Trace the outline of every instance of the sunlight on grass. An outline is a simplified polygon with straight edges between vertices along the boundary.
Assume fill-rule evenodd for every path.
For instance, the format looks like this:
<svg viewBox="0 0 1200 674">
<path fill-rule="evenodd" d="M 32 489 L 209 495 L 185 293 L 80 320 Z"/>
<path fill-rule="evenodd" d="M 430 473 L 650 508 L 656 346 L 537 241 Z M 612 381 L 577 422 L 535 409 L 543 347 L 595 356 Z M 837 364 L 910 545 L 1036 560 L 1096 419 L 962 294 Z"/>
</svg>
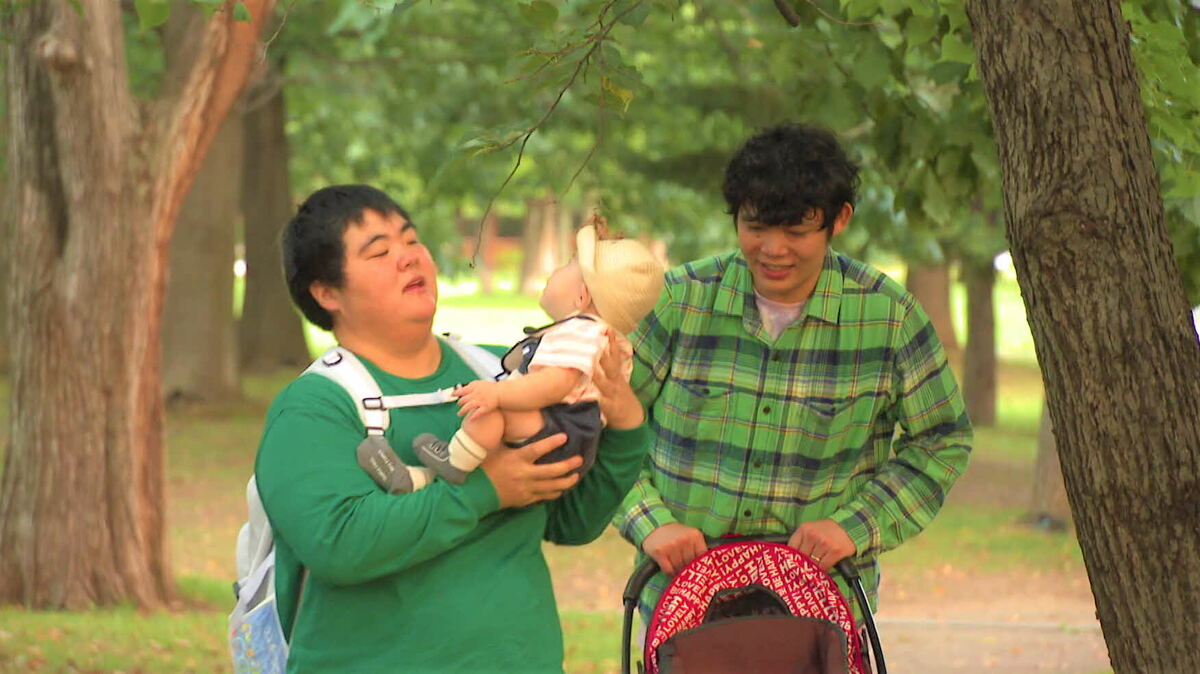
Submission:
<svg viewBox="0 0 1200 674">
<path fill-rule="evenodd" d="M 900 575 L 916 574 L 950 565 L 967 572 L 982 573 L 1017 571 L 1030 572 L 1034 571 L 1070 573 L 1082 572 L 1082 558 L 1077 539 L 1071 534 L 1047 534 L 1020 524 L 1022 509 L 947 505 L 925 531 L 898 548 L 885 554 L 882 559 L 889 573 Z"/>
<path fill-rule="evenodd" d="M 606 612 L 592 612 L 564 610 L 560 612 L 564 635 L 564 670 L 571 673 L 616 672 L 620 670 L 620 653 L 622 617 L 620 611 Z"/>
<path fill-rule="evenodd" d="M 36 612 L 10 608 L 0 608 L 0 672 L 16 674 L 37 671 L 60 672 L 225 672 L 231 669 L 224 637 L 225 616 L 222 612 L 201 611 L 142 613 L 132 608 L 118 608 L 78 612 Z"/>
</svg>

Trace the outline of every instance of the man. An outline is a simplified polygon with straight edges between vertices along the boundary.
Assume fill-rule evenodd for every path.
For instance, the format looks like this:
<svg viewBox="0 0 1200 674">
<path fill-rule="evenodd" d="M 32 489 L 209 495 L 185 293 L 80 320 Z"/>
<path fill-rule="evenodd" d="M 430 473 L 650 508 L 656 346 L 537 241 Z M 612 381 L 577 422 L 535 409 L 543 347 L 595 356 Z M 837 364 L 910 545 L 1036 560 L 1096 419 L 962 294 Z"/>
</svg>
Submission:
<svg viewBox="0 0 1200 674">
<path fill-rule="evenodd" d="M 257 488 L 275 534 L 276 583 L 281 621 L 290 644 L 287 672 L 493 671 L 562 672 L 562 636 L 541 541 L 582 545 L 600 535 L 638 471 L 648 437 L 640 405 L 625 382 L 602 380 L 600 405 L 609 420 L 595 465 L 585 478 L 573 474 L 582 461 L 578 456 L 545 465 L 534 462 L 566 440 L 560 433 L 516 450 L 495 451 L 459 485 L 437 479 L 415 491 L 395 494 L 378 486 L 355 456 L 365 432 L 355 401 L 334 381 L 312 373 L 299 377 L 277 396 L 268 413 L 256 463 Z M 362 362 L 385 396 L 426 393 L 476 378 L 468 363 L 430 330 L 437 307 L 437 270 L 409 215 L 379 190 L 360 185 L 326 187 L 310 196 L 284 231 L 284 270 L 293 299 L 309 320 L 329 331 Z M 384 438 L 407 466 L 417 466 L 411 442 L 422 431 L 450 437 L 461 423 L 455 403 L 394 409 Z"/>
<path fill-rule="evenodd" d="M 775 534 L 791 536 L 788 544 L 830 569 L 845 558 L 852 558 L 874 603 L 878 584 L 877 557 L 922 530 L 938 511 L 948 489 L 966 467 L 973 435 L 960 394 L 930 321 L 912 296 L 881 272 L 830 250 L 830 240 L 846 228 L 853 214 L 858 170 L 828 131 L 788 123 L 762 132 L 747 141 L 728 164 L 723 191 L 737 231 L 739 250 L 686 264 L 668 272 L 662 298 L 631 338 L 635 351 L 634 388 L 649 411 L 653 440 L 645 467 L 613 520 L 623 536 L 656 561 L 669 577 L 707 549 L 705 536 Z M 661 573 L 642 596 L 643 615 L 653 606 L 666 581 Z"/>
</svg>

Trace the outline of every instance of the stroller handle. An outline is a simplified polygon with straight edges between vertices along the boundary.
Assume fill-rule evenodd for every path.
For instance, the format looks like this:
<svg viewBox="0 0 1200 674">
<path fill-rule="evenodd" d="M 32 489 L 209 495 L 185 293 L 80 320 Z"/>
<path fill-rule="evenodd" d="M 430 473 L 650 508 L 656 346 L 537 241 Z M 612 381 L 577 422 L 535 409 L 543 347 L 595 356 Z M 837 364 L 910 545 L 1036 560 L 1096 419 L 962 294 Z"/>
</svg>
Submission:
<svg viewBox="0 0 1200 674">
<path fill-rule="evenodd" d="M 660 571 L 659 564 L 648 554 L 636 568 L 626 585 L 622 597 L 625 610 L 622 639 L 622 674 L 630 674 L 630 652 L 633 618 L 639 596 L 650 579 Z M 887 674 L 878 634 L 858 569 L 847 557 L 836 564 L 835 568 L 850 586 L 862 611 L 872 651 L 875 674 Z M 717 537 L 704 536 L 709 548 L 728 542 L 762 542 L 786 544 L 790 537 L 782 534 Z"/>
<path fill-rule="evenodd" d="M 622 596 L 625 603 L 636 600 L 644 587 L 649 581 L 660 569 L 659 565 L 652 557 L 646 556 L 634 571 L 627 583 Z M 705 536 L 705 540 L 710 548 L 723 543 L 735 541 L 743 542 L 765 542 L 786 544 L 791 537 L 781 534 L 770 535 L 752 535 L 732 537 L 715 537 Z M 836 570 L 849 582 L 859 578 L 858 570 L 847 558 L 835 565 Z"/>
</svg>

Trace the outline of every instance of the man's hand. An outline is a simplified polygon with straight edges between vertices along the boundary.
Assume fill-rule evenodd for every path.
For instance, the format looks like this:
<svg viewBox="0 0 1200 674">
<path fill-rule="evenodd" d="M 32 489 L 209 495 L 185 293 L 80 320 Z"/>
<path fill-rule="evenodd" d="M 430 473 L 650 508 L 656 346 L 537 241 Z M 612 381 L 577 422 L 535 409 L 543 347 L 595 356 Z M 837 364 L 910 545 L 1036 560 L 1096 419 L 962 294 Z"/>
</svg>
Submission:
<svg viewBox="0 0 1200 674">
<path fill-rule="evenodd" d="M 481 467 L 491 481 L 497 493 L 501 508 L 522 507 L 542 501 L 556 499 L 579 481 L 579 474 L 568 474 L 579 468 L 583 460 L 580 455 L 558 462 L 539 465 L 535 463 L 537 459 L 565 443 L 568 436 L 560 433 L 516 449 L 502 448 L 489 452 Z"/>
<path fill-rule="evenodd" d="M 707 551 L 707 543 L 702 532 L 695 528 L 678 523 L 668 523 L 653 530 L 642 542 L 642 550 L 657 562 L 660 567 L 667 575 L 672 576 L 688 564 L 691 560 Z"/>
<path fill-rule="evenodd" d="M 809 556 L 821 565 L 822 569 L 829 571 L 839 562 L 855 553 L 856 547 L 843 528 L 831 519 L 825 519 L 802 524 L 790 537 L 788 545 Z"/>
<path fill-rule="evenodd" d="M 610 330 L 608 337 L 608 343 L 599 361 L 600 367 L 593 371 L 593 381 L 600 393 L 599 406 L 606 419 L 608 427 L 618 430 L 626 430 L 634 428 L 642 424 L 645 418 L 645 412 L 627 380 L 620 376 L 630 357 L 623 353 L 617 343 L 617 339 Z"/>
<path fill-rule="evenodd" d="M 476 414 L 482 414 L 498 408 L 500 395 L 499 382 L 484 380 L 476 380 L 455 389 L 454 394 L 458 399 L 459 410 L 457 416 L 464 417 Z"/>
</svg>

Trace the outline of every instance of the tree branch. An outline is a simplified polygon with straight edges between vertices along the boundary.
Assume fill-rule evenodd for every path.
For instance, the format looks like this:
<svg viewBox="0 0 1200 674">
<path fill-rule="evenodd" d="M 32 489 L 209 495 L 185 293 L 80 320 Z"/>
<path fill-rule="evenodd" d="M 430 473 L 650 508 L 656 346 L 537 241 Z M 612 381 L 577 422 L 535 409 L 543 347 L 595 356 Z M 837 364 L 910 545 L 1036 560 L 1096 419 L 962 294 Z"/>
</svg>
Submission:
<svg viewBox="0 0 1200 674">
<path fill-rule="evenodd" d="M 604 25 L 604 16 L 619 0 L 611 0 L 601 9 L 596 24 L 600 29 L 590 37 L 591 46 L 577 62 L 572 74 L 560 89 L 554 100 L 547 108 L 541 118 L 524 132 L 499 145 L 493 151 L 500 151 L 512 146 L 520 138 L 520 145 L 516 161 L 505 179 L 489 200 L 481 218 L 477 236 L 476 252 L 481 248 L 483 221 L 491 211 L 496 200 L 511 181 L 523 161 L 525 148 L 531 136 L 543 126 L 556 109 L 562 99 L 603 43 L 607 35 L 620 20 L 642 4 L 642 0 L 635 2 L 615 17 L 608 25 Z M 475 265 L 475 254 L 470 264 Z"/>
<path fill-rule="evenodd" d="M 229 2 L 205 24 L 202 44 L 212 46 L 198 51 L 200 60 L 194 64 L 182 88 L 171 104 L 164 135 L 159 141 L 157 160 L 163 164 L 154 166 L 155 176 L 154 201 L 151 212 L 156 246 L 166 250 L 174 222 L 189 187 L 220 124 L 240 95 L 257 55 L 258 36 L 274 6 L 274 0 L 243 0 L 252 17 L 250 22 L 233 20 L 232 13 L 233 2 Z"/>
<path fill-rule="evenodd" d="M 791 6 L 788 0 L 774 0 L 774 4 L 787 23 L 793 27 L 799 26 L 801 22 L 801 18 L 797 12 Z"/>
</svg>

